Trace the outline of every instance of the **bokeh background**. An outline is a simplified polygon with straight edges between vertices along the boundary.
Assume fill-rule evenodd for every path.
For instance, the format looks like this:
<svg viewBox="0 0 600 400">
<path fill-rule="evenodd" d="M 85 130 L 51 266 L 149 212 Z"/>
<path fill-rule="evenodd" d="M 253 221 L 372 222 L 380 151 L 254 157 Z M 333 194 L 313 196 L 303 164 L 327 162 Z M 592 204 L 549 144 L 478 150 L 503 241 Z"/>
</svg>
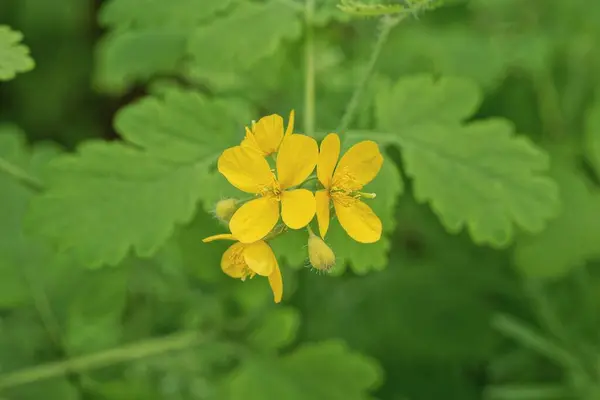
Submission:
<svg viewBox="0 0 600 400">
<path fill-rule="evenodd" d="M 0 400 L 144 399 L 469 400 L 600 399 L 600 105 L 598 98 L 600 63 L 600 3 L 581 0 L 448 0 L 435 10 L 423 10 L 429 1 L 367 1 L 351 3 L 365 14 L 372 6 L 403 7 L 399 14 L 366 17 L 340 10 L 337 0 L 317 0 L 308 29 L 305 22 L 306 4 L 298 0 L 0 0 L 0 23 L 23 33 L 36 67 L 0 85 L 0 239 Z M 339 258 L 332 274 L 318 273 L 307 266 L 306 233 L 296 231 L 275 245 L 286 283 L 283 303 L 275 305 L 265 279 L 242 282 L 224 276 L 218 267 L 225 244 L 202 245 L 201 238 L 227 229 L 210 214 L 215 201 L 230 194 L 211 168 L 199 178 L 163 177 L 169 184 L 145 188 L 144 182 L 158 167 L 147 160 L 115 156 L 124 138 L 144 148 L 144 135 L 194 135 L 211 150 L 223 149 L 228 137 L 242 138 L 244 125 L 267 114 L 297 112 L 297 131 L 306 132 L 305 64 L 307 35 L 314 41 L 316 136 L 335 130 L 364 74 L 384 25 L 400 15 L 402 20 L 389 32 L 350 127 L 356 131 L 378 131 L 381 104 L 400 120 L 397 135 L 403 135 L 403 114 L 422 121 L 438 121 L 446 110 L 479 92 L 480 102 L 458 122 L 505 118 L 523 143 L 550 160 L 551 169 L 540 176 L 559 188 L 560 200 L 541 197 L 531 214 L 543 213 L 541 228 L 529 233 L 523 215 L 510 215 L 513 228 L 503 243 L 487 243 L 472 230 L 452 228 L 438 209 L 414 195 L 418 173 L 407 174 L 405 148 L 384 144 L 387 166 L 376 184 L 381 194 L 373 203 L 386 226 L 386 237 L 377 245 L 353 246 L 334 234 L 329 242 Z M 515 169 L 516 176 L 531 174 L 525 162 L 500 148 L 494 162 Z M 456 170 L 435 190 L 460 194 L 464 171 Z M 460 82 L 451 95 L 431 87 L 438 78 Z M 6 172 L 9 164 L 35 178 L 34 184 Z M 155 107 L 139 101 L 165 97 L 175 96 Z M 96 153 L 86 153 L 81 144 L 100 143 Z M 0 66 L 11 50 L 0 41 Z M 517 199 L 532 188 L 526 185 L 511 194 Z M 472 143 L 463 137 L 454 144 L 468 150 Z M 489 202 L 510 203 L 510 198 L 491 198 Z M 193 207 L 183 201 L 189 187 Z M 160 234 L 155 235 L 153 221 L 160 221 Z M 491 148 L 504 143 L 490 136 Z M 483 200 L 469 207 L 486 209 Z M 123 109 L 123 124 L 114 122 Z"/>
</svg>

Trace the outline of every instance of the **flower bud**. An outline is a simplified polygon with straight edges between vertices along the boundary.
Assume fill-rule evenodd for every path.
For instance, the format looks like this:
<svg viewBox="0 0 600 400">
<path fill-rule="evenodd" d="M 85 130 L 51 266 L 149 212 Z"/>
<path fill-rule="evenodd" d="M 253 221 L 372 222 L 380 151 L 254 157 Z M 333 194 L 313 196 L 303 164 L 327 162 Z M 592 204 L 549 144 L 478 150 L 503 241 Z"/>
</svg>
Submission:
<svg viewBox="0 0 600 400">
<path fill-rule="evenodd" d="M 221 200 L 216 204 L 215 210 L 215 214 L 218 219 L 226 223 L 229 221 L 237 209 L 238 200 L 231 198 L 227 199 Z"/>
<path fill-rule="evenodd" d="M 309 261 L 314 268 L 320 271 L 329 272 L 335 265 L 335 255 L 331 248 L 319 237 L 310 231 L 308 242 Z"/>
</svg>

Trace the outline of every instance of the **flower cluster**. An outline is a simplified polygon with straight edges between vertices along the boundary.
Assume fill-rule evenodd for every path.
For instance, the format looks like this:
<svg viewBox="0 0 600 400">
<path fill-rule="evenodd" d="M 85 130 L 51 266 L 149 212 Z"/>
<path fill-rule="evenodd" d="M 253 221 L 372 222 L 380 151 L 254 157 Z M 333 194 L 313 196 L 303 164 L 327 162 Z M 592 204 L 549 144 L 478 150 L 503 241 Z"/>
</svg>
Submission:
<svg viewBox="0 0 600 400">
<path fill-rule="evenodd" d="M 340 158 L 340 140 L 338 134 L 330 133 L 322 141 L 319 147 L 315 139 L 305 135 L 293 133 L 295 112 L 291 111 L 285 132 L 283 118 L 276 114 L 263 117 L 250 128 L 246 127 L 246 134 L 240 145 L 224 150 L 218 161 L 218 171 L 236 188 L 253 196 L 246 199 L 224 199 L 216 205 L 215 212 L 218 218 L 227 222 L 231 233 L 215 235 L 204 239 L 205 242 L 222 239 L 235 241 L 222 255 L 221 268 L 228 276 L 244 279 L 258 275 L 268 277 L 276 302 L 280 302 L 283 294 L 283 281 L 276 257 L 267 241 L 289 229 L 307 228 L 309 260 L 315 269 L 329 271 L 335 265 L 335 255 L 323 240 L 327 233 L 333 209 L 341 226 L 353 240 L 363 243 L 373 243 L 380 239 L 382 231 L 381 221 L 368 205 L 361 199 L 375 199 L 375 194 L 361 192 L 363 186 L 373 180 L 380 170 L 383 160 L 377 144 L 372 141 L 363 141 L 354 145 Z M 309 224 L 316 215 L 320 236 L 315 235 Z"/>
</svg>

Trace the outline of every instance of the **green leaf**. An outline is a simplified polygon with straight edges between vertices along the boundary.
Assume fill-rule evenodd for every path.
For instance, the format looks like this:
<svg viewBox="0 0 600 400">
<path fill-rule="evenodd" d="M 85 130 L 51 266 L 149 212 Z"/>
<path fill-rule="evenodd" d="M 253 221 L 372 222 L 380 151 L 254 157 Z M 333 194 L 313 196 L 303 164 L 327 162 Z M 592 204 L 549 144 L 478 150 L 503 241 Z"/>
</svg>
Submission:
<svg viewBox="0 0 600 400">
<path fill-rule="evenodd" d="M 553 152 L 553 159 L 558 161 L 553 164 L 552 175 L 559 184 L 563 206 L 557 218 L 551 222 L 545 230 L 536 236 L 520 238 L 514 253 L 515 266 L 526 276 L 537 278 L 556 279 L 564 276 L 574 269 L 583 265 L 587 262 L 600 257 L 598 242 L 600 238 L 600 228 L 596 222 L 600 214 L 600 193 L 577 168 L 572 154 L 563 155 Z M 585 126 L 585 148 L 586 154 L 596 172 L 600 172 L 600 103 L 593 106 L 588 113 Z M 557 150 L 567 151 L 566 142 Z"/>
<path fill-rule="evenodd" d="M 36 238 L 32 238 L 24 233 L 22 227 L 23 219 L 29 204 L 34 194 L 31 188 L 26 186 L 0 168 L 0 197 L 1 201 L 0 214 L 0 277 L 0 307 L 16 306 L 29 300 L 31 296 L 27 282 L 31 274 L 38 274 L 41 266 L 47 266 L 53 256 L 47 247 Z M 0 163 L 37 179 L 41 178 L 48 162 L 59 152 L 55 147 L 48 145 L 39 145 L 30 150 L 26 145 L 23 133 L 15 126 L 0 126 Z"/>
<path fill-rule="evenodd" d="M 516 225 L 528 232 L 541 232 L 548 220 L 555 216 L 559 207 L 557 184 L 543 174 L 549 165 L 549 156 L 524 137 L 515 137 L 511 123 L 502 119 L 488 119 L 462 124 L 476 109 L 482 94 L 471 81 L 455 78 L 443 78 L 437 81 L 429 76 L 416 76 L 400 80 L 394 87 L 378 99 L 377 114 L 380 129 L 390 133 L 369 136 L 380 141 L 400 145 L 406 172 L 414 181 L 414 193 L 418 202 L 428 202 L 450 232 L 457 233 L 466 227 L 475 243 L 503 247 L 512 242 Z"/>
<path fill-rule="evenodd" d="M 224 148 L 238 143 L 242 136 L 241 127 L 250 119 L 237 104 L 220 101 L 210 101 L 195 92 L 171 91 L 160 98 L 148 97 L 121 110 L 115 120 L 116 129 L 135 147 L 125 143 L 108 143 L 93 141 L 82 144 L 75 155 L 66 155 L 53 163 L 49 189 L 33 201 L 29 221 L 31 228 L 52 239 L 62 250 L 67 251 L 87 266 L 96 267 L 106 264 L 116 265 L 133 249 L 142 257 L 150 256 L 172 235 L 175 225 L 190 221 L 196 211 L 196 204 L 206 190 L 204 184 L 208 167 Z"/>
<path fill-rule="evenodd" d="M 514 258 L 516 267 L 525 275 L 529 277 L 554 279 L 562 277 L 575 268 L 582 266 L 590 259 L 600 257 L 600 249 L 598 245 L 600 238 L 600 225 L 596 222 L 600 216 L 600 192 L 588 183 L 583 175 L 570 166 L 558 165 L 553 170 L 553 176 L 559 184 L 562 202 L 562 210 L 556 219 L 550 222 L 547 228 L 539 234 L 531 237 L 524 237 L 519 240 L 515 249 Z"/>
<path fill-rule="evenodd" d="M 21 33 L 13 30 L 9 27 L 5 25 L 0 25 L 0 81 L 5 81 L 13 79 L 17 73 L 21 73 L 29 71 L 33 69 L 35 64 L 29 53 L 29 48 L 20 43 L 23 37 Z"/>
<path fill-rule="evenodd" d="M 441 124 L 451 124 L 456 125 L 472 116 L 478 109 L 483 98 L 481 91 L 473 81 L 466 79 L 450 77 L 445 77 L 436 81 L 431 75 L 424 74 L 406 77 L 399 80 L 387 90 L 381 90 L 377 99 L 376 112 L 378 125 L 393 134 L 400 136 L 408 135 L 407 131 L 426 122 L 435 122 Z"/>
<path fill-rule="evenodd" d="M 193 58 L 192 73 L 197 78 L 210 80 L 215 78 L 234 77 L 237 73 L 250 70 L 263 58 L 274 53 L 284 42 L 299 38 L 301 31 L 301 21 L 295 9 L 278 1 L 271 1 L 262 3 L 243 2 L 228 15 L 215 21 L 207 26 L 197 28 L 190 40 L 188 51 Z M 238 40 L 241 36 L 245 40 Z"/>
<path fill-rule="evenodd" d="M 238 370 L 231 383 L 231 400 L 277 399 L 302 400 L 306 399 L 323 400 L 357 400 L 370 399 L 369 392 L 380 384 L 382 372 L 377 364 L 372 360 L 361 355 L 350 352 L 342 342 L 331 341 L 315 344 L 305 344 L 290 354 L 277 359 L 267 358 L 250 358 Z"/>
<path fill-rule="evenodd" d="M 235 0 L 174 0 L 167 2 L 160 0 L 111 0 L 104 3 L 99 15 L 100 24 L 107 27 L 137 29 L 167 27 L 194 27 L 212 17 L 217 13 L 229 7 Z"/>
<path fill-rule="evenodd" d="M 300 323 L 300 313 L 295 309 L 278 307 L 267 313 L 263 317 L 256 328 L 250 334 L 248 338 L 249 342 L 254 346 L 261 349 L 272 350 L 276 350 L 289 344 L 295 339 Z"/>
<path fill-rule="evenodd" d="M 235 0 L 176 0 L 168 2 L 157 0 L 112 0 L 104 4 L 99 15 L 99 20 L 101 25 L 113 28 L 107 35 L 102 38 L 97 48 L 95 71 L 95 82 L 100 89 L 112 93 L 122 93 L 135 83 L 146 81 L 158 74 L 172 74 L 178 71 L 185 57 L 188 39 L 195 28 L 204 24 L 217 13 L 228 8 Z"/>
<path fill-rule="evenodd" d="M 111 93 L 121 93 L 126 91 L 132 84 L 146 81 L 158 74 L 176 72 L 181 60 L 185 53 L 186 39 L 186 33 L 182 31 L 162 31 L 148 29 L 132 31 L 115 31 L 102 38 L 97 47 L 94 81 L 101 90 Z"/>
<path fill-rule="evenodd" d="M 79 284 L 71 290 L 70 302 L 68 311 L 64 344 L 70 357 L 109 349 L 119 344 L 121 338 L 123 313 L 125 305 L 130 272 L 128 268 L 119 268 L 117 269 L 105 269 L 93 271 L 86 271 L 80 278 Z"/>
<path fill-rule="evenodd" d="M 483 29 L 479 31 L 465 24 L 450 25 L 402 24 L 391 33 L 387 44 L 382 52 L 379 70 L 387 76 L 395 78 L 407 73 L 426 72 L 444 76 L 457 76 L 472 79 L 488 91 L 499 86 L 508 75 L 516 69 L 533 75 L 546 66 L 552 51 L 552 42 L 549 38 L 536 34 L 494 35 Z M 402 57 L 397 56 L 400 48 L 402 52 Z"/>
</svg>

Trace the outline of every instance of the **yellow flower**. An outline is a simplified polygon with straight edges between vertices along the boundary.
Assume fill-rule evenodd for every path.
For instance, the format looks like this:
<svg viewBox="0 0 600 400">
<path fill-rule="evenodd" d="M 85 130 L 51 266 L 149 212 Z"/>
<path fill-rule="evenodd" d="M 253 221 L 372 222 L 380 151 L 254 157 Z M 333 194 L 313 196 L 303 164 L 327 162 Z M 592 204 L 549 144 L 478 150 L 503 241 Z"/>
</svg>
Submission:
<svg viewBox="0 0 600 400">
<path fill-rule="evenodd" d="M 210 242 L 216 240 L 232 240 L 237 241 L 227 249 L 224 253 L 221 260 L 221 267 L 224 273 L 234 278 L 239 278 L 243 281 L 247 278 L 253 278 L 256 274 L 267 277 L 273 293 L 275 302 L 280 303 L 283 293 L 283 285 L 281 273 L 275 256 L 269 245 L 264 241 L 260 240 L 253 243 L 247 244 L 239 242 L 233 234 L 219 234 L 202 239 L 204 243 Z"/>
<path fill-rule="evenodd" d="M 265 237 L 277 223 L 280 213 L 283 221 L 289 228 L 300 229 L 307 225 L 315 215 L 315 199 L 313 193 L 305 189 L 290 189 L 304 182 L 314 169 L 318 159 L 318 147 L 315 139 L 299 134 L 291 134 L 282 141 L 277 156 L 276 165 L 277 177 L 264 157 L 239 145 L 225 150 L 218 160 L 218 169 L 234 187 L 246 192 L 261 196 L 244 204 L 236 211 L 229 223 L 230 232 L 242 243 L 253 243 Z"/>
<path fill-rule="evenodd" d="M 315 192 L 317 210 L 316 211 L 320 234 L 324 238 L 328 230 L 330 218 L 330 200 L 332 200 L 337 217 L 341 225 L 351 238 L 362 243 L 372 243 L 377 241 L 381 238 L 382 226 L 381 221 L 368 205 L 361 201 L 361 197 L 374 198 L 376 194 L 369 194 L 360 192 L 364 185 L 371 181 L 378 173 L 383 162 L 383 158 L 376 143 L 372 141 L 362 141 L 351 147 L 340 160 L 336 167 L 340 151 L 340 140 L 337 134 L 331 133 L 325 137 L 321 144 L 317 167 L 317 177 L 325 189 Z"/>
<path fill-rule="evenodd" d="M 293 133 L 294 123 L 294 110 L 291 110 L 286 130 L 284 135 L 283 123 L 283 119 L 280 115 L 274 114 L 262 118 L 256 123 L 254 123 L 251 130 L 246 127 L 246 135 L 241 144 L 241 146 L 258 152 L 265 157 L 277 152 L 283 139 Z"/>
</svg>

